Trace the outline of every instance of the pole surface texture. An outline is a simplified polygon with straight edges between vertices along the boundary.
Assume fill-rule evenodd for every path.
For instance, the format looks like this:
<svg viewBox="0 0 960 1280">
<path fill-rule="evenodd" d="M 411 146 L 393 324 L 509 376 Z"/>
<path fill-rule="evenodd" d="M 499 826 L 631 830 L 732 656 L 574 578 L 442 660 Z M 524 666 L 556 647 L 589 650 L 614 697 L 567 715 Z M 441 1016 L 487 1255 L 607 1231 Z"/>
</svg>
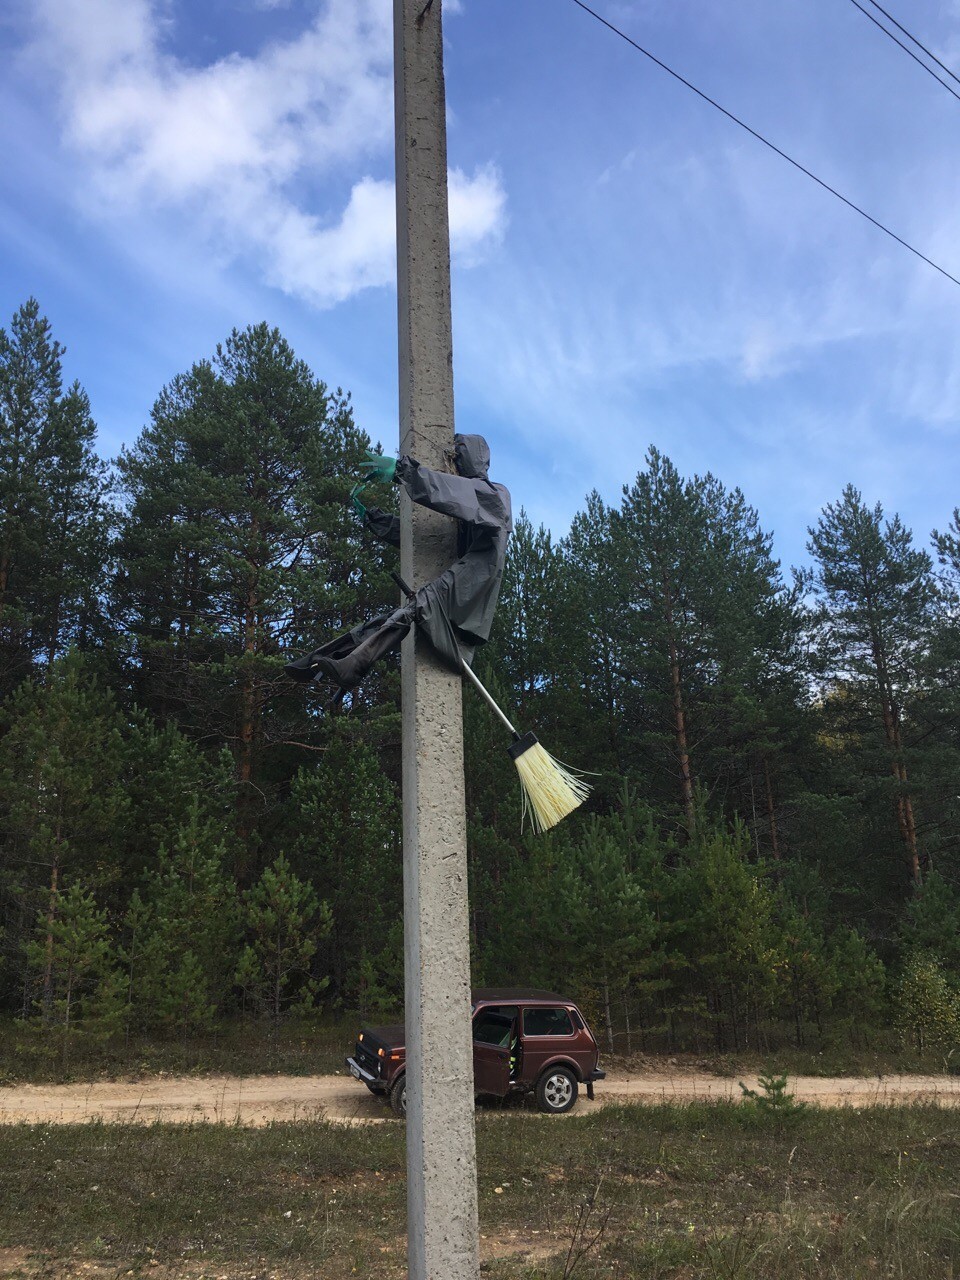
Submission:
<svg viewBox="0 0 960 1280">
<path fill-rule="evenodd" d="M 470 1016 L 470 984 L 461 679 L 440 664 L 414 627 L 402 648 L 404 914 L 407 1083 L 408 1263 L 410 1280 L 474 1280 L 479 1274 L 473 1073 Z M 443 82 L 441 0 L 394 0 L 400 412 L 401 451 L 434 468 L 449 468 L 454 428 L 444 86 Z M 456 527 L 450 519 L 414 505 L 401 493 L 401 567 L 403 577 L 416 588 L 438 575 L 456 560 Z"/>
</svg>

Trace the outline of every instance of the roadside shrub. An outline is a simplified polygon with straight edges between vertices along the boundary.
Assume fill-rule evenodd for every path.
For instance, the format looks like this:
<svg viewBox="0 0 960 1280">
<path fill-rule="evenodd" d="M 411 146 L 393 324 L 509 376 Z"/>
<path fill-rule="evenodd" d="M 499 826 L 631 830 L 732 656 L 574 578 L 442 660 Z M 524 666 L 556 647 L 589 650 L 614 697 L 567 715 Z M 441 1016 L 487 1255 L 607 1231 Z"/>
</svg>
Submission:
<svg viewBox="0 0 960 1280">
<path fill-rule="evenodd" d="M 942 1053 L 949 1057 L 960 1047 L 960 997 L 948 980 L 939 962 L 930 953 L 916 952 L 907 957 L 897 995 L 897 1023 L 904 1044 L 912 1044 L 919 1056 L 932 1052 Z"/>
</svg>

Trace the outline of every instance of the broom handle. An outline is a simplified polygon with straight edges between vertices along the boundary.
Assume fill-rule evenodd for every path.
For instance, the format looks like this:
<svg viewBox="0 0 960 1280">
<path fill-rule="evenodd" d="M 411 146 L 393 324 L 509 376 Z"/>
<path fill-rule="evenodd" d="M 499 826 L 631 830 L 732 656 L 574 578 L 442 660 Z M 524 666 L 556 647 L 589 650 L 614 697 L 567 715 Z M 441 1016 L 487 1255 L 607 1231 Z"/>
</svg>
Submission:
<svg viewBox="0 0 960 1280">
<path fill-rule="evenodd" d="M 512 734 L 515 740 L 521 736 L 468 664 L 461 659 L 462 672 L 472 683 L 491 709 Z"/>
<path fill-rule="evenodd" d="M 491 709 L 510 732 L 515 740 L 519 740 L 521 736 L 468 664 L 461 657 L 461 670 L 469 679 Z M 391 571 L 390 576 L 408 599 L 413 599 L 415 594 L 409 586 L 398 573 Z"/>
</svg>

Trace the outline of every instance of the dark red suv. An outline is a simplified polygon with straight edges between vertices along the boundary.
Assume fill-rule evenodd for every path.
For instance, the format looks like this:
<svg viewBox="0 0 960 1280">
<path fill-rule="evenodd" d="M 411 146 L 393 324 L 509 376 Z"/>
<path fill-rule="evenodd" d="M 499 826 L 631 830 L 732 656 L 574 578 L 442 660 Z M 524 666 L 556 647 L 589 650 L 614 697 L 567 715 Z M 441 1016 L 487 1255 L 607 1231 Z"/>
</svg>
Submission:
<svg viewBox="0 0 960 1280">
<path fill-rule="evenodd" d="M 576 1103 L 580 1084 L 585 1084 L 588 1097 L 593 1098 L 593 1083 L 606 1075 L 598 1066 L 598 1045 L 578 1008 L 571 1000 L 555 993 L 525 988 L 476 990 L 472 997 L 474 1074 L 475 1094 L 500 1097 L 533 1091 L 541 1111 L 557 1114 L 570 1110 Z M 362 1029 L 353 1055 L 345 1060 L 350 1073 L 374 1092 L 388 1097 L 397 1115 L 406 1111 L 405 1035 L 403 1025 Z"/>
</svg>

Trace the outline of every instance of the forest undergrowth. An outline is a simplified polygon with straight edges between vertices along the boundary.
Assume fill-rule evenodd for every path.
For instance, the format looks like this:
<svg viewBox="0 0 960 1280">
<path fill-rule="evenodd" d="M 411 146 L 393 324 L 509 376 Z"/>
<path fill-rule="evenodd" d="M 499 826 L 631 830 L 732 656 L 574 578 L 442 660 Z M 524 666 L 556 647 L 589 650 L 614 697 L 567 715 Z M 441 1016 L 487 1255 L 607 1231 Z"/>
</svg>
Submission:
<svg viewBox="0 0 960 1280">
<path fill-rule="evenodd" d="M 163 1037 L 142 1033 L 73 1043 L 66 1063 L 52 1038 L 34 1025 L 10 1018 L 0 1018 L 0 1085 L 144 1079 L 159 1076 L 324 1075 L 341 1072 L 361 1026 L 371 1022 L 354 1013 L 310 1021 L 284 1020 L 271 1027 L 236 1019 L 222 1022 L 210 1031 L 175 1037 Z M 765 1049 L 718 1052 L 696 1047 L 692 1034 L 679 1050 L 651 1037 L 645 1050 L 627 1049 L 624 1035 L 617 1035 L 615 1053 L 601 1053 L 604 1068 L 619 1075 L 708 1073 L 727 1078 L 767 1071 L 795 1076 L 879 1076 L 916 1073 L 953 1074 L 960 1071 L 960 1060 L 935 1046 L 920 1054 L 890 1029 L 877 1029 L 866 1044 L 854 1045 L 845 1038 L 821 1048 L 798 1048 L 792 1043 L 789 1024 L 773 1024 L 767 1029 Z M 386 1014 L 381 1021 L 400 1022 L 401 1013 Z"/>
</svg>

